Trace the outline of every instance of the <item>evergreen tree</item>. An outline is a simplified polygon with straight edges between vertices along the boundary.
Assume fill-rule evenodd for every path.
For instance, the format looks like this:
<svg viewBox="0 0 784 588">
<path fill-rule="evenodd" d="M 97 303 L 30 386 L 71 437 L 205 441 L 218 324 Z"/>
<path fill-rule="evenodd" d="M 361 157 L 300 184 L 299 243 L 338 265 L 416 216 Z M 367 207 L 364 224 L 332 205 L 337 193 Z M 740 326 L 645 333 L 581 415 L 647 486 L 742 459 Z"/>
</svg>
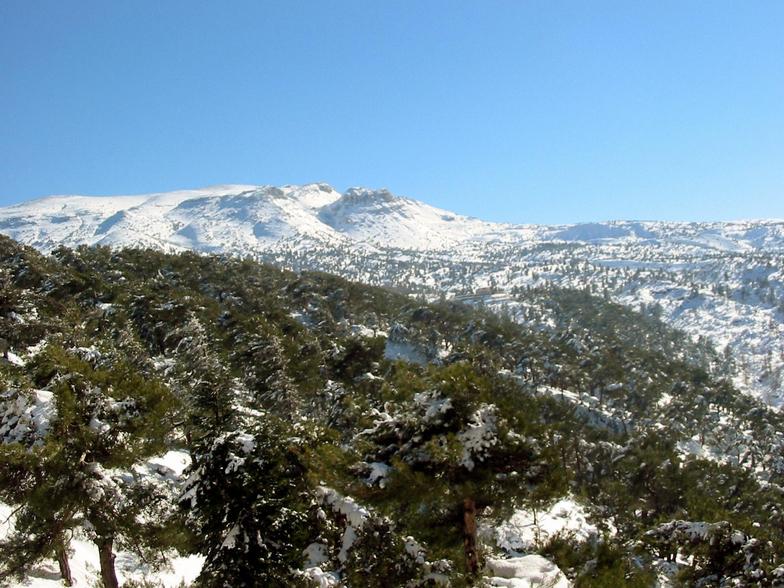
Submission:
<svg viewBox="0 0 784 588">
<path fill-rule="evenodd" d="M 218 435 L 233 428 L 236 422 L 235 391 L 238 387 L 232 378 L 226 362 L 215 351 L 205 328 L 199 319 L 194 315 L 174 335 L 178 341 L 176 352 L 179 361 L 175 382 L 184 412 L 185 435 L 190 445 L 195 445 L 204 440 L 208 442 Z"/>
<path fill-rule="evenodd" d="M 477 515 L 481 509 L 492 504 L 497 507 L 510 500 L 526 486 L 539 484 L 549 476 L 540 450 L 529 435 L 536 427 L 522 409 L 503 411 L 489 400 L 504 402 L 503 388 L 494 387 L 489 379 L 479 375 L 468 364 L 456 364 L 433 372 L 434 390 L 417 394 L 402 406 L 399 413 L 366 433 L 380 444 L 381 453 L 368 458 L 376 461 L 384 456 L 394 464 L 394 471 L 384 491 L 416 526 L 421 535 L 439 543 L 439 535 L 452 536 L 446 542 L 455 545 L 459 536 L 462 540 L 466 571 L 470 575 L 476 575 L 481 564 L 477 539 Z M 392 438 L 397 440 L 394 452 L 388 443 Z M 559 486 L 557 476 L 549 481 Z"/>
<path fill-rule="evenodd" d="M 249 341 L 247 351 L 242 359 L 245 364 L 245 379 L 257 399 L 259 404 L 275 410 L 276 414 L 294 419 L 302 409 L 302 400 L 289 374 L 289 362 L 281 338 L 266 325 L 266 329 L 258 333 Z"/>
<path fill-rule="evenodd" d="M 225 433 L 204 444 L 197 456 L 181 502 L 198 539 L 198 551 L 206 557 L 198 583 L 203 586 L 220 587 L 281 587 L 295 585 L 298 577 L 295 570 L 301 567 L 304 550 L 314 533 L 313 504 L 306 480 L 301 437 L 292 435 L 290 430 L 280 421 L 267 415 L 245 432 L 239 431 Z"/>
<path fill-rule="evenodd" d="M 149 536 L 138 516 L 156 502 L 152 491 L 135 479 L 131 466 L 164 450 L 164 441 L 170 426 L 168 416 L 173 400 L 165 387 L 140 375 L 125 364 L 117 364 L 108 369 L 98 368 L 61 348 L 50 346 L 36 358 L 33 376 L 37 384 L 50 389 L 36 392 L 14 391 L 5 400 L 0 473 L 0 498 L 17 506 L 13 533 L 3 544 L 2 575 L 19 574 L 36 561 L 51 554 L 57 557 L 64 580 L 68 583 L 70 575 L 66 554 L 69 533 L 80 525 L 98 546 L 103 584 L 108 588 L 117 587 L 113 550 L 116 542 L 142 551 Z"/>
</svg>

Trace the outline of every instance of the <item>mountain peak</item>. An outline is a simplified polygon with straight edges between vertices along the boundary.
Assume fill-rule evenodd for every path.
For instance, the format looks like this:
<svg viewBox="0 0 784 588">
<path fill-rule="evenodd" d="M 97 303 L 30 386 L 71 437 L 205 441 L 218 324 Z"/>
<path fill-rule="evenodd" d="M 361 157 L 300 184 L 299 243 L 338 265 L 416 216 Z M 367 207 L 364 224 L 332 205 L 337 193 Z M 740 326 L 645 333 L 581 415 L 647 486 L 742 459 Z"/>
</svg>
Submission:
<svg viewBox="0 0 784 588">
<path fill-rule="evenodd" d="M 342 200 L 349 202 L 358 203 L 390 202 L 400 199 L 396 196 L 392 192 L 385 188 L 377 189 L 373 189 L 362 187 L 351 187 L 342 195 Z"/>
</svg>

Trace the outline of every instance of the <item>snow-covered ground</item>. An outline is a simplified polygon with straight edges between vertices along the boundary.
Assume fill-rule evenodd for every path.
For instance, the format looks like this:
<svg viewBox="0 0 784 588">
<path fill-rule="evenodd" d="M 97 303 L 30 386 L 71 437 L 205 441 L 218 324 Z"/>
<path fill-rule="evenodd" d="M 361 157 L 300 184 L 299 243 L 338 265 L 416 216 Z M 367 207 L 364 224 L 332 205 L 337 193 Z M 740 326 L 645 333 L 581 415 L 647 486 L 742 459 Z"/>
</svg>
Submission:
<svg viewBox="0 0 784 588">
<path fill-rule="evenodd" d="M 588 521 L 588 515 L 583 506 L 571 498 L 564 498 L 541 510 L 523 509 L 515 511 L 513 515 L 493 528 L 484 529 L 483 534 L 493 539 L 495 544 L 509 554 L 518 554 L 539 548 L 555 537 L 559 537 L 580 542 L 597 538 L 600 534 L 598 527 Z"/>
<path fill-rule="evenodd" d="M 529 555 L 504 559 L 488 559 L 487 564 L 489 575 L 487 579 L 490 586 L 497 587 L 520 588 L 568 588 L 572 585 L 556 565 L 540 555 L 532 554 Z"/>
<path fill-rule="evenodd" d="M 544 586 L 556 588 L 568 588 L 571 584 L 559 568 L 553 563 L 535 552 L 557 537 L 578 542 L 598 540 L 601 533 L 599 528 L 589 520 L 589 516 L 583 505 L 570 497 L 565 497 L 553 503 L 537 509 L 531 507 L 517 510 L 506 520 L 498 522 L 484 521 L 480 527 L 480 536 L 485 543 L 500 548 L 506 557 L 488 557 L 485 573 L 490 586 L 517 588 L 530 588 Z M 615 528 L 607 521 L 607 532 L 613 532 Z"/>
<path fill-rule="evenodd" d="M 183 583 L 188 584 L 198 576 L 202 563 L 201 557 L 197 556 L 182 557 L 172 554 L 166 565 L 159 569 L 152 569 L 131 553 L 121 551 L 116 554 L 116 572 L 120 583 L 133 579 L 139 581 L 145 580 L 174 588 L 179 586 Z M 97 546 L 78 534 L 70 543 L 70 563 L 75 587 L 93 587 L 100 579 L 100 571 Z M 62 588 L 63 584 L 60 578 L 57 563 L 53 560 L 47 560 L 35 566 L 24 581 L 10 583 L 10 588 Z M 0 504 L 0 521 L 6 521 L 12 510 L 9 506 Z M 7 532 L 0 526 L 0 533 Z"/>
</svg>

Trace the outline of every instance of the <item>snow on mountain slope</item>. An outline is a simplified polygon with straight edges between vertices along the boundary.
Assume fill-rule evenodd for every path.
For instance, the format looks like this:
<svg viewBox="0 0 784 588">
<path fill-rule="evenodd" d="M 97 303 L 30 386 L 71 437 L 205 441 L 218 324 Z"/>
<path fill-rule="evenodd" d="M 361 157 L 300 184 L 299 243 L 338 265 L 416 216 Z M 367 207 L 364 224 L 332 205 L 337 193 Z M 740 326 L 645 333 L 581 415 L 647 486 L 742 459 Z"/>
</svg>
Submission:
<svg viewBox="0 0 784 588">
<path fill-rule="evenodd" d="M 223 185 L 200 189 L 135 196 L 103 197 L 66 196 L 45 198 L 0 209 L 0 231 L 19 241 L 46 251 L 61 245 L 149 246 L 167 251 L 192 250 L 249 256 L 289 268 L 324 270 L 371 284 L 396 286 L 431 296 L 477 296 L 492 308 L 515 315 L 514 289 L 549 284 L 574 288 L 588 288 L 626 305 L 652 313 L 695 337 L 707 337 L 736 358 L 738 386 L 776 406 L 784 404 L 784 221 L 688 222 L 620 221 L 551 226 L 492 223 L 459 215 L 383 190 L 352 188 L 341 194 L 325 183 L 296 186 Z"/>
<path fill-rule="evenodd" d="M 328 186 L 320 185 L 274 187 L 268 186 L 224 185 L 209 188 L 138 196 L 103 197 L 51 197 L 0 210 L 0 230 L 19 241 L 46 250 L 61 244 L 69 245 L 88 244 L 150 246 L 169 250 L 192 249 L 230 253 L 263 248 L 283 239 L 300 237 L 317 241 L 341 241 L 341 236 L 316 218 L 316 210 L 338 199 L 340 195 Z"/>
<path fill-rule="evenodd" d="M 754 220 L 748 221 L 712 222 L 632 221 L 611 221 L 596 223 L 584 223 L 546 227 L 538 227 L 538 240 L 595 243 L 647 243 L 653 245 L 660 243 L 689 246 L 704 250 L 744 252 L 756 249 L 781 251 L 784 247 L 784 220 Z"/>
<path fill-rule="evenodd" d="M 144 196 L 98 197 L 52 197 L 0 210 L 0 230 L 18 240 L 42 249 L 50 249 L 59 244 L 120 244 L 158 247 L 168 250 L 191 249 L 222 252 L 256 252 L 273 248 L 281 241 L 299 240 L 304 242 L 337 244 L 360 243 L 407 249 L 441 249 L 494 232 L 498 225 L 464 217 L 410 199 L 398 197 L 385 190 L 351 189 L 342 195 L 325 184 L 280 187 L 233 185 Z"/>
<path fill-rule="evenodd" d="M 0 209 L 0 231 L 16 239 L 45 250 L 59 245 L 98 244 L 145 245 L 177 250 L 185 248 L 209 251 L 254 253 L 278 246 L 282 241 L 297 239 L 316 243 L 353 244 L 369 243 L 376 246 L 412 250 L 446 250 L 468 242 L 479 246 L 488 242 L 527 244 L 534 242 L 629 243 L 646 243 L 653 247 L 663 244 L 707 251 L 745 252 L 755 250 L 784 250 L 784 221 L 753 221 L 729 223 L 688 223 L 620 221 L 553 226 L 515 225 L 488 222 L 452 213 L 412 199 L 396 196 L 384 189 L 351 188 L 342 195 L 324 183 L 299 186 L 220 185 L 207 188 L 145 195 L 108 197 L 54 196 Z"/>
<path fill-rule="evenodd" d="M 463 241 L 479 238 L 497 228 L 494 224 L 462 216 L 409 199 L 395 196 L 387 190 L 371 190 L 363 188 L 351 188 L 336 201 L 320 210 L 319 217 L 323 222 L 356 241 L 365 241 L 381 246 L 405 249 L 441 249 L 459 244 Z"/>
</svg>

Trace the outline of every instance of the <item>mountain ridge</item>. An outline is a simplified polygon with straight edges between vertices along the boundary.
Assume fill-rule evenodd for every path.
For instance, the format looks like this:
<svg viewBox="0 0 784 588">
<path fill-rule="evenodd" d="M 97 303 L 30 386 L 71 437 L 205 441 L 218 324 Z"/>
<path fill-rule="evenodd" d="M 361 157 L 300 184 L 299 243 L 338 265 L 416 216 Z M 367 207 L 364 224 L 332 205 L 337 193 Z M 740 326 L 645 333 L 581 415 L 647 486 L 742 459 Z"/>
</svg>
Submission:
<svg viewBox="0 0 784 588">
<path fill-rule="evenodd" d="M 396 195 L 385 188 L 376 189 L 352 187 L 341 193 L 324 182 L 276 187 L 270 185 L 220 184 L 203 188 L 134 195 L 108 196 L 53 195 L 0 208 L 0 231 L 23 242 L 45 249 L 61 244 L 64 237 L 70 245 L 101 243 L 82 230 L 86 212 L 102 217 L 98 225 L 114 214 L 124 211 L 150 216 L 179 216 L 188 208 L 198 209 L 194 201 L 226 202 L 254 198 L 274 207 L 287 226 L 271 234 L 279 239 L 295 234 L 314 240 L 347 237 L 355 241 L 412 249 L 444 249 L 461 240 L 481 241 L 503 239 L 520 242 L 543 241 L 586 242 L 625 239 L 661 239 L 671 235 L 682 238 L 696 237 L 701 240 L 693 245 L 721 250 L 754 249 L 784 249 L 784 220 L 772 219 L 697 222 L 618 219 L 580 223 L 542 224 L 522 224 L 494 222 L 456 213 L 410 198 Z M 47 220 L 53 224 L 65 224 L 78 218 L 80 225 L 64 236 L 59 230 L 55 239 L 36 241 L 23 233 L 21 227 L 33 225 L 38 228 Z M 147 234 L 143 225 L 131 224 L 128 235 L 115 236 L 115 241 L 131 241 L 148 237 L 167 242 L 177 231 L 176 227 L 167 234 Z M 174 248 L 182 247 L 181 240 L 176 238 L 168 244 Z M 210 219 L 215 223 L 226 220 L 219 215 Z M 268 239 L 256 249 L 270 247 Z M 272 224 L 277 224 L 273 219 L 261 219 Z"/>
</svg>

